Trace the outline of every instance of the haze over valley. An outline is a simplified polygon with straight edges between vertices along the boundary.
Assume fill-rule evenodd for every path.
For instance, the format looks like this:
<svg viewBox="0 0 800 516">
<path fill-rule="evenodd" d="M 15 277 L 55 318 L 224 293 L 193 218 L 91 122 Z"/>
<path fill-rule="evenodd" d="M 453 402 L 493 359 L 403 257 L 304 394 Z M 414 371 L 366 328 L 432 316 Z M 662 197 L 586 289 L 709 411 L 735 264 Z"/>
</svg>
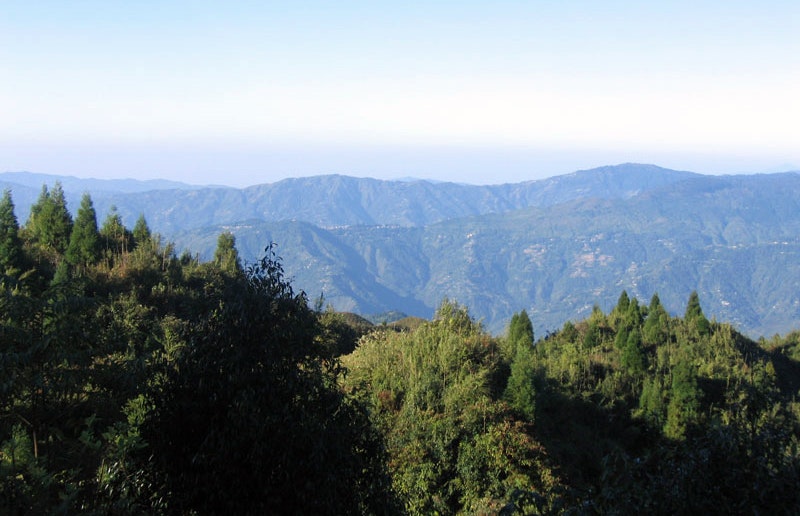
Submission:
<svg viewBox="0 0 800 516">
<path fill-rule="evenodd" d="M 241 514 L 385 515 L 638 514 L 800 514 L 800 20 L 798 0 L 623 2 L 301 0 L 260 2 L 3 0 L 0 21 L 0 485 L 0 514 L 170 515 Z"/>
<path fill-rule="evenodd" d="M 527 309 L 538 332 L 552 331 L 590 314 L 594 302 L 604 309 L 612 305 L 622 289 L 644 300 L 657 292 L 667 306 L 680 308 L 693 290 L 698 291 L 709 315 L 729 322 L 753 337 L 791 331 L 800 319 L 800 176 L 796 172 L 762 175 L 712 176 L 669 170 L 650 165 L 627 164 L 582 171 L 547 179 L 502 185 L 473 185 L 419 181 L 389 181 L 341 176 L 323 176 L 293 179 L 240 189 L 225 187 L 192 187 L 175 183 L 91 181 L 61 178 L 70 206 L 76 206 L 82 193 L 89 190 L 100 215 L 114 207 L 128 225 L 144 214 L 152 229 L 177 245 L 177 249 L 207 260 L 212 257 L 220 232 L 231 232 L 244 261 L 256 262 L 269 242 L 274 242 L 296 287 L 340 310 L 368 316 L 392 311 L 428 318 L 444 297 L 464 303 L 493 333 L 502 333 L 512 313 Z M 0 185 L 12 189 L 20 220 L 24 220 L 41 187 L 34 185 L 57 177 L 2 174 Z"/>
</svg>

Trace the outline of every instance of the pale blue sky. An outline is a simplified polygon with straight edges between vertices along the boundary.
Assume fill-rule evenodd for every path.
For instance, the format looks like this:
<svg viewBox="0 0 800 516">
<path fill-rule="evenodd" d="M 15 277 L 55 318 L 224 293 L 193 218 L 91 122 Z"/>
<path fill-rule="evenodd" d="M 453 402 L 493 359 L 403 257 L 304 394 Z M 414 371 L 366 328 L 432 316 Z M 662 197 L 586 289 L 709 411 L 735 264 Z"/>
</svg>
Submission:
<svg viewBox="0 0 800 516">
<path fill-rule="evenodd" d="M 242 185 L 269 182 L 290 176 L 337 173 L 386 178 L 409 176 L 479 183 L 518 181 L 631 160 L 708 173 L 760 172 L 800 166 L 800 1 L 644 2 L 593 1 L 393 2 L 13 1 L 0 2 L 0 171 L 22 170 L 89 177 L 161 177 L 191 182 Z"/>
</svg>

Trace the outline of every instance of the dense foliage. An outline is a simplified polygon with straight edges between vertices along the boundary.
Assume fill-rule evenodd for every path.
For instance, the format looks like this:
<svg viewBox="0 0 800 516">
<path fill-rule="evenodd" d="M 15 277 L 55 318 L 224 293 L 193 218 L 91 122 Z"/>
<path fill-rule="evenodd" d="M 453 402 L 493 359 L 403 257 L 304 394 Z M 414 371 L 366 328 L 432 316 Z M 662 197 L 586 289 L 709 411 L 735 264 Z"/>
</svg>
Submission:
<svg viewBox="0 0 800 516">
<path fill-rule="evenodd" d="M 607 315 L 597 307 L 586 321 L 565 323 L 563 329 L 534 342 L 530 321 L 525 310 L 513 317 L 505 338 L 495 339 L 485 334 L 460 306 L 445 301 L 433 321 L 410 333 L 378 332 L 364 338 L 355 352 L 344 360 L 351 371 L 344 382 L 371 407 L 373 421 L 385 436 L 393 482 L 411 514 L 579 512 L 583 513 L 797 513 L 800 509 L 800 406 L 795 399 L 800 382 L 800 334 L 755 343 L 728 326 L 707 320 L 695 292 L 689 297 L 685 317 L 670 317 L 655 294 L 647 306 L 623 292 L 616 307 Z"/>
<path fill-rule="evenodd" d="M 259 263 L 241 266 L 232 234 L 223 234 L 215 262 L 203 264 L 186 254 L 180 257 L 139 219 L 133 232 L 124 227 L 120 215 L 113 209 L 99 230 L 90 198 L 85 195 L 73 225 L 57 184 L 51 193 L 47 188 L 24 228 L 18 226 L 8 193 L 0 204 L 3 265 L 0 296 L 0 514 L 86 513 L 249 514 L 288 513 L 308 514 L 391 513 L 396 508 L 386 470 L 381 436 L 373 429 L 364 408 L 337 386 L 341 368 L 317 313 L 310 309 L 304 294 L 293 291 L 271 246 Z"/>
<path fill-rule="evenodd" d="M 0 204 L 0 514 L 286 514 L 345 514 L 728 513 L 800 513 L 800 404 L 800 332 L 753 342 L 728 325 L 707 319 L 696 291 L 690 295 L 681 316 L 671 315 L 656 294 L 645 304 L 623 292 L 608 314 L 596 306 L 590 316 L 537 339 L 529 312 L 515 313 L 503 338 L 490 335 L 459 303 L 445 299 L 431 321 L 371 326 L 366 320 L 310 306 L 304 294 L 294 291 L 271 244 L 260 261 L 242 265 L 232 233 L 219 234 L 214 259 L 206 264 L 185 253 L 180 256 L 139 218 L 131 232 L 113 208 L 99 227 L 90 197 L 85 196 L 73 220 L 59 186 L 44 189 L 24 226 L 19 226 L 8 191 Z"/>
</svg>

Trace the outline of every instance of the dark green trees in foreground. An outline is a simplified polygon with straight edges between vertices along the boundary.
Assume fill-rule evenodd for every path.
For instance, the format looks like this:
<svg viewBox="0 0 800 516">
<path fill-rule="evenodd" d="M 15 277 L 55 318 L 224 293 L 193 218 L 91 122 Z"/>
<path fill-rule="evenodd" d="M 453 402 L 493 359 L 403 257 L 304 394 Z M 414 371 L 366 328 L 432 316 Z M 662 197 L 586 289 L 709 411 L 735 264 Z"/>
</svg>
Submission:
<svg viewBox="0 0 800 516">
<path fill-rule="evenodd" d="M 338 363 L 322 358 L 321 346 L 314 340 L 319 331 L 315 313 L 310 310 L 304 294 L 296 294 L 284 280 L 280 264 L 270 250 L 262 262 L 249 266 L 244 275 L 229 271 L 210 272 L 219 286 L 206 301 L 212 311 L 205 312 L 186 329 L 186 348 L 148 397 L 153 408 L 144 416 L 140 431 L 148 450 L 142 464 L 169 496 L 165 506 L 169 511 L 208 513 L 265 514 L 286 512 L 310 514 L 379 513 L 392 507 L 383 470 L 382 448 L 377 434 L 370 430 L 366 414 L 336 387 Z"/>
<path fill-rule="evenodd" d="M 14 242 L 14 220 L 8 216 L 9 195 L 0 206 L 0 215 L 5 214 L 6 265 L 0 295 L 0 514 L 58 513 L 113 514 L 165 513 L 170 514 L 373 514 L 393 512 L 396 508 L 386 471 L 382 443 L 363 408 L 337 386 L 341 367 L 328 351 L 317 316 L 302 293 L 295 293 L 283 277 L 281 264 L 269 247 L 263 260 L 242 269 L 230 236 L 221 239 L 217 265 L 177 256 L 139 220 L 132 234 L 113 211 L 98 232 L 90 199 L 85 195 L 66 244 L 53 245 L 39 226 L 53 209 L 40 208 L 19 240 Z M 12 267 L 17 252 L 28 255 L 29 270 Z"/>
<path fill-rule="evenodd" d="M 706 319 L 696 292 L 691 294 L 683 317 L 672 317 L 654 294 L 648 306 L 624 292 L 609 314 L 596 307 L 590 316 L 535 341 L 532 322 L 525 310 L 513 316 L 506 337 L 492 337 L 457 302 L 443 301 L 433 320 L 399 329 L 350 325 L 340 313 L 311 310 L 304 294 L 293 291 L 271 246 L 260 262 L 242 266 L 232 233 L 221 234 L 213 261 L 203 264 L 186 253 L 180 257 L 139 219 L 131 232 L 113 210 L 98 230 L 90 198 L 84 198 L 73 223 L 59 188 L 44 190 L 24 228 L 19 229 L 8 192 L 0 204 L 0 514 L 326 514 L 749 513 L 800 513 L 800 404 L 800 333 L 753 342 L 729 326 Z"/>
</svg>

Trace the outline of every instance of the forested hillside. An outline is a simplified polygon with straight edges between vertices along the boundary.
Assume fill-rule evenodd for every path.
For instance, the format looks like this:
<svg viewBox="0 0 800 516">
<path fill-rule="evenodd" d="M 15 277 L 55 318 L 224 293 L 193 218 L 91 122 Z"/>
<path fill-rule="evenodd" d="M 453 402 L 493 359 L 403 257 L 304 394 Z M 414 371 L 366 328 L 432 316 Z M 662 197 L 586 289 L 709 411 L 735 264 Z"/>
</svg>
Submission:
<svg viewBox="0 0 800 516">
<path fill-rule="evenodd" d="M 242 268 L 232 235 L 221 234 L 213 261 L 204 263 L 175 254 L 174 246 L 152 233 L 143 217 L 130 230 L 113 211 L 99 225 L 90 196 L 85 196 L 74 218 L 68 211 L 59 185 L 43 190 L 27 221 L 20 229 L 7 191 L 0 206 L 0 514 L 259 514 L 280 513 L 331 514 L 392 512 L 395 506 L 379 436 L 371 427 L 366 411 L 336 385 L 342 369 L 333 355 L 340 341 L 334 324 L 323 331 L 321 318 L 283 277 L 281 264 L 268 246 L 261 260 Z"/>
<path fill-rule="evenodd" d="M 387 225 L 420 226 L 455 218 L 492 213 L 500 213 L 532 206 L 547 206 L 584 198 L 623 199 L 647 190 L 674 183 L 698 175 L 648 165 L 629 164 L 612 167 L 605 167 L 542 180 L 500 185 L 473 185 L 419 181 L 389 181 L 333 175 L 291 179 L 239 189 L 223 187 L 202 187 L 155 181 L 100 181 L 32 174 L 0 173 L 0 186 L 11 188 L 22 213 L 26 213 L 35 200 L 41 185 L 61 181 L 70 205 L 77 205 L 83 192 L 90 192 L 99 210 L 105 213 L 113 204 L 125 220 L 134 220 L 141 213 L 147 213 L 152 227 L 165 235 L 222 224 L 232 224 L 248 220 L 275 221 L 300 220 L 322 227 L 365 225 Z"/>
<path fill-rule="evenodd" d="M 394 309 L 429 318 L 444 294 L 464 301 L 491 332 L 500 333 L 513 312 L 523 306 L 530 312 L 540 333 L 558 328 L 566 320 L 587 317 L 595 303 L 609 310 L 622 288 L 644 299 L 657 289 L 668 306 L 680 306 L 693 289 L 703 294 L 710 317 L 729 321 L 751 337 L 790 331 L 800 317 L 800 174 L 760 176 L 697 177 L 621 199 L 583 199 L 542 208 L 529 208 L 505 213 L 449 220 L 421 227 L 356 226 L 325 229 L 302 221 L 266 223 L 255 220 L 180 234 L 176 239 L 179 247 L 204 250 L 200 256 L 209 258 L 219 231 L 235 232 L 243 257 L 255 256 L 265 238 L 278 242 L 287 261 L 287 273 L 314 298 L 321 293 L 339 309 L 368 314 Z"/>
<path fill-rule="evenodd" d="M 66 178 L 65 197 L 70 207 L 78 206 L 83 190 L 90 191 L 100 213 L 115 209 L 122 221 L 131 224 L 144 212 L 153 228 L 184 250 L 205 260 L 211 259 L 219 232 L 235 233 L 243 259 L 253 261 L 261 256 L 264 241 L 278 242 L 294 283 L 315 298 L 322 295 L 338 309 L 369 315 L 393 310 L 429 318 L 443 295 L 462 300 L 492 333 L 500 333 L 511 314 L 521 306 L 532 314 L 539 334 L 557 328 L 566 320 L 586 317 L 595 303 L 608 310 L 622 288 L 644 299 L 657 289 L 668 306 L 678 306 L 694 288 L 702 295 L 711 318 L 732 322 L 738 330 L 754 337 L 790 331 L 800 316 L 800 275 L 798 239 L 800 224 L 800 175 L 793 173 L 745 176 L 706 176 L 645 165 L 629 164 L 589 170 L 543 180 L 512 184 L 481 186 L 444 183 L 385 181 L 338 176 L 299 178 L 242 189 L 182 185 L 168 182 L 96 181 Z M 18 213 L 27 215 L 41 188 L 35 181 L 53 177 L 27 174 L 0 174 L 20 202 Z"/>
<path fill-rule="evenodd" d="M 459 301 L 443 299 L 431 320 L 372 326 L 365 320 L 311 304 L 287 279 L 275 247 L 266 242 L 261 259 L 242 265 L 233 233 L 218 234 L 213 258 L 203 263 L 153 233 L 142 216 L 130 230 L 113 210 L 99 221 L 89 194 L 72 215 L 59 185 L 43 191 L 21 228 L 8 191 L 0 200 L 0 514 L 358 514 L 725 513 L 796 514 L 800 509 L 800 404 L 800 332 L 754 342 L 728 324 L 709 320 L 695 291 L 677 307 L 666 307 L 656 293 L 645 303 L 623 290 L 609 311 L 595 306 L 588 317 L 537 338 L 529 312 L 516 311 L 502 337 L 492 336 Z"/>
</svg>

